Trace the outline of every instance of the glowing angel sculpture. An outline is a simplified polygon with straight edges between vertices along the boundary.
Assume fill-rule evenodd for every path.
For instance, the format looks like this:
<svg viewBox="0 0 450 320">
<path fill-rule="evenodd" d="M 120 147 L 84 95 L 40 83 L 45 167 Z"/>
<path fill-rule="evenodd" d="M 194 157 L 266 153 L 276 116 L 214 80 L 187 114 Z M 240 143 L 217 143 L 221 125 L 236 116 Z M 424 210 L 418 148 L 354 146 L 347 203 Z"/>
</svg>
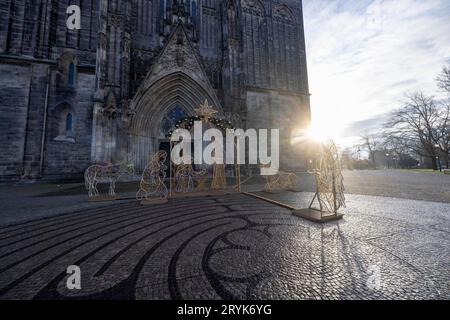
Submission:
<svg viewBox="0 0 450 320">
<path fill-rule="evenodd" d="M 266 181 L 265 190 L 266 192 L 270 192 L 280 190 L 293 190 L 296 188 L 298 176 L 294 173 L 284 172 L 279 172 L 278 174 L 271 176 L 266 176 Z"/>
<path fill-rule="evenodd" d="M 279 191 L 295 190 L 297 186 L 298 182 L 298 176 L 294 173 L 282 171 L 278 171 L 275 175 L 264 175 L 266 181 L 264 190 L 269 193 Z M 269 168 L 271 165 L 260 165 L 260 168 Z"/>
<path fill-rule="evenodd" d="M 140 184 L 140 189 L 136 195 L 136 199 L 140 201 L 141 200 L 155 199 L 160 198 L 167 199 L 168 195 L 168 190 L 165 184 L 167 166 L 165 164 L 167 157 L 167 152 L 163 151 L 160 151 L 152 157 L 149 163 L 143 172 Z"/>
<path fill-rule="evenodd" d="M 316 192 L 310 206 L 311 209 L 315 199 L 317 199 L 321 212 L 325 212 L 337 214 L 339 209 L 346 206 L 345 201 L 344 187 L 340 155 L 334 142 L 332 140 L 322 144 L 320 154 L 317 163 L 317 169 L 315 170 L 316 184 Z"/>
<path fill-rule="evenodd" d="M 109 183 L 109 190 L 108 195 L 112 197 L 116 196 L 115 187 L 117 180 L 124 175 L 128 174 L 133 176 L 134 172 L 134 166 L 126 162 L 122 162 L 115 165 L 93 165 L 87 168 L 84 174 L 85 186 L 88 191 L 88 195 L 91 199 L 101 196 L 97 188 L 98 183 Z"/>
</svg>

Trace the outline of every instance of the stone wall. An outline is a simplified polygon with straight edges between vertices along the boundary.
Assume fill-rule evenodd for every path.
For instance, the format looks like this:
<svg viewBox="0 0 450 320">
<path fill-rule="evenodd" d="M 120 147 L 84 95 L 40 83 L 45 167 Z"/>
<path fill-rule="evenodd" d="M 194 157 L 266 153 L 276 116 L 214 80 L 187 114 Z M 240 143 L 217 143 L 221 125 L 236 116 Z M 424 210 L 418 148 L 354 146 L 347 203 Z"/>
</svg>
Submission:
<svg viewBox="0 0 450 320">
<path fill-rule="evenodd" d="M 36 61 L 15 59 L 0 59 L 0 84 L 2 88 L 0 95 L 0 134 L 2 138 L 0 144 L 0 176 L 2 180 L 23 178 L 32 179 L 48 176 L 62 177 L 79 176 L 91 161 L 91 144 L 93 99 L 95 76 L 92 68 L 80 69 L 77 73 L 76 87 L 72 88 L 60 85 L 62 79 L 54 64 L 48 63 L 40 63 Z M 68 106 L 72 110 L 74 117 L 73 121 L 74 135 L 68 139 L 61 138 L 59 130 L 65 123 L 66 119 L 62 119 L 61 108 Z"/>
<path fill-rule="evenodd" d="M 306 167 L 306 158 L 301 149 L 291 143 L 292 133 L 298 129 L 304 128 L 308 126 L 311 118 L 309 106 L 309 96 L 301 95 L 296 95 L 289 92 L 282 92 L 275 90 L 249 90 L 247 93 L 247 98 L 246 102 L 249 115 L 247 119 L 247 128 L 262 129 L 271 128 L 280 130 L 280 164 L 283 169 L 290 169 L 301 170 Z"/>
<path fill-rule="evenodd" d="M 91 163 L 92 124 L 93 106 L 93 99 L 95 80 L 95 75 L 93 70 L 80 71 L 77 73 L 77 84 L 76 88 L 61 88 L 53 89 L 51 93 L 48 117 L 45 156 L 44 176 L 56 178 L 79 178 L 84 171 Z M 64 124 L 65 119 L 62 117 L 65 109 L 70 109 L 73 114 L 73 134 L 69 137 L 58 138 L 60 133 L 58 129 L 61 123 Z M 53 73 L 53 81 L 57 78 L 56 73 Z"/>
<path fill-rule="evenodd" d="M 22 175 L 27 123 L 28 113 L 28 98 L 30 83 L 30 76 L 31 66 L 26 64 L 5 64 L 4 62 L 0 64 L 0 85 L 1 89 L 0 102 L 0 176 L 6 179 L 16 179 Z"/>
</svg>

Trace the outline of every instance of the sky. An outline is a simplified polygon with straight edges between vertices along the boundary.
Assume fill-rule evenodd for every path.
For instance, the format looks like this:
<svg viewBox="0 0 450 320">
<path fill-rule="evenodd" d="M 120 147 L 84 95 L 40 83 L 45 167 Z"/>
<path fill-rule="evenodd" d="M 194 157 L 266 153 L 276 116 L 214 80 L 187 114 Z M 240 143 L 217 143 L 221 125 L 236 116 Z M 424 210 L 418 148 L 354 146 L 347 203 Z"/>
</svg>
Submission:
<svg viewBox="0 0 450 320">
<path fill-rule="evenodd" d="M 358 142 L 358 137 L 363 133 L 376 131 L 385 122 L 389 112 L 401 106 L 406 93 L 421 90 L 430 95 L 441 95 L 436 86 L 435 78 L 445 64 L 450 64 L 450 0 L 303 0 L 309 78 L 313 119 L 313 127 L 327 136 L 332 136 L 344 147 Z"/>
</svg>

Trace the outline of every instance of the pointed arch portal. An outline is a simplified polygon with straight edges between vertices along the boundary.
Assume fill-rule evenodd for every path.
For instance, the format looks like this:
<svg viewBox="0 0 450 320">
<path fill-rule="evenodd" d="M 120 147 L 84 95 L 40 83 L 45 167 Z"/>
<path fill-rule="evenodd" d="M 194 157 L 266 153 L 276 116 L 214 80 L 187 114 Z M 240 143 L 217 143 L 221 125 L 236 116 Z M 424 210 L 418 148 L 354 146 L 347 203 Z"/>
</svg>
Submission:
<svg viewBox="0 0 450 320">
<path fill-rule="evenodd" d="M 165 134 L 167 123 L 167 117 L 172 113 L 187 116 L 191 116 L 195 115 L 195 109 L 199 107 L 206 99 L 214 103 L 217 99 L 213 93 L 181 70 L 162 77 L 156 80 L 139 92 L 133 101 L 131 106 L 134 110 L 134 116 L 130 124 L 129 131 L 128 153 L 138 171 L 143 170 L 148 162 L 152 154 L 159 150 L 161 143 L 166 140 Z M 221 112 L 219 105 L 214 106 Z"/>
</svg>

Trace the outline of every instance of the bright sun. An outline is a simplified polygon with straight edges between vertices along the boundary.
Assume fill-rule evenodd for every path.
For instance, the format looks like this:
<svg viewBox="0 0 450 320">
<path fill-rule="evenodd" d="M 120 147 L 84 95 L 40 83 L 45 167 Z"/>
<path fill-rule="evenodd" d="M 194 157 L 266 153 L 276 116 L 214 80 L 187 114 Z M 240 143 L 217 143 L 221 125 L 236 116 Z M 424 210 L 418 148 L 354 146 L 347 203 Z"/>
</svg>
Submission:
<svg viewBox="0 0 450 320">
<path fill-rule="evenodd" d="M 329 139 L 333 139 L 333 133 L 328 128 L 324 126 L 320 126 L 320 127 L 315 123 L 314 123 L 307 129 L 306 133 L 308 138 L 319 142 L 323 142 Z"/>
<path fill-rule="evenodd" d="M 292 137 L 292 144 L 300 144 L 306 140 L 320 142 L 324 142 L 330 139 L 334 140 L 335 142 L 339 143 L 340 135 L 340 129 L 333 123 L 323 123 L 313 122 L 311 126 L 306 129 L 302 129 L 294 131 Z"/>
</svg>

